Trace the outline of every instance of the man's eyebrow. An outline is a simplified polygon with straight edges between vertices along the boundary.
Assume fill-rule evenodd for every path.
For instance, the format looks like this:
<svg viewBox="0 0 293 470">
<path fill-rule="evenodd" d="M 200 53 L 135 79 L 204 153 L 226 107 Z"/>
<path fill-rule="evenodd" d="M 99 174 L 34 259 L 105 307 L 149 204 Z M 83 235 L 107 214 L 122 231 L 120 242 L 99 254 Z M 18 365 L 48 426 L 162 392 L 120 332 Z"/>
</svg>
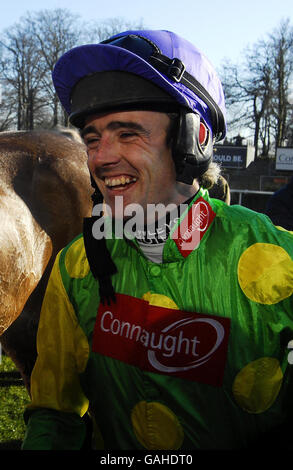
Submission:
<svg viewBox="0 0 293 470">
<path fill-rule="evenodd" d="M 107 125 L 107 129 L 111 130 L 115 130 L 121 128 L 125 128 L 138 131 L 139 132 L 146 135 L 149 135 L 149 131 L 148 131 L 141 125 L 135 122 L 131 121 L 112 121 Z"/>
<path fill-rule="evenodd" d="M 132 121 L 111 121 L 106 127 L 106 129 L 111 130 L 116 130 L 122 128 L 133 130 L 137 131 L 142 134 L 148 136 L 150 135 L 150 132 L 144 128 L 144 127 L 137 123 Z M 99 131 L 93 126 L 88 126 L 81 130 L 80 134 L 83 139 L 89 133 L 99 134 Z"/>
</svg>

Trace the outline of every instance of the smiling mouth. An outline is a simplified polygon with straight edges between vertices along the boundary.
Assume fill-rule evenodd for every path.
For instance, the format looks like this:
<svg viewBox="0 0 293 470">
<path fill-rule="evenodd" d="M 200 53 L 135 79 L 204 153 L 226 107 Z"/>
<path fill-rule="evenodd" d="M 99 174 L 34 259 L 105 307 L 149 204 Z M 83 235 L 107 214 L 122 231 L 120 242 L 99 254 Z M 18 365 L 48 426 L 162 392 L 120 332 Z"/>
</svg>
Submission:
<svg viewBox="0 0 293 470">
<path fill-rule="evenodd" d="M 114 177 L 106 177 L 104 181 L 107 188 L 112 188 L 110 189 L 116 188 L 118 189 L 119 188 L 128 186 L 136 182 L 137 180 L 138 179 L 134 177 L 124 176 L 116 177 L 118 176 Z"/>
</svg>

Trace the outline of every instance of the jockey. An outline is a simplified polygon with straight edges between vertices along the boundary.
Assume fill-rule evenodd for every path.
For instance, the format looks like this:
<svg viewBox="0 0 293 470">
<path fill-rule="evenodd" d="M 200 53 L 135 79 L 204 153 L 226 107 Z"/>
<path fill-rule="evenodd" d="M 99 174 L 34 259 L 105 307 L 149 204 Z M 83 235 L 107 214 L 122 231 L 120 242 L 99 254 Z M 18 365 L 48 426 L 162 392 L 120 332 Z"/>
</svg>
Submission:
<svg viewBox="0 0 293 470">
<path fill-rule="evenodd" d="M 87 428 L 82 417 L 89 413 L 94 424 L 97 448 L 139 450 L 242 449 L 266 445 L 277 436 L 280 441 L 274 445 L 286 445 L 286 433 L 292 420 L 292 373 L 287 346 L 293 335 L 292 293 L 293 289 L 293 235 L 271 223 L 267 216 L 212 198 L 199 183 L 208 172 L 217 173 L 218 167 L 212 163 L 213 144 L 225 137 L 226 129 L 224 95 L 220 81 L 212 65 L 196 47 L 172 32 L 143 30 L 123 32 L 103 42 L 74 48 L 59 58 L 53 73 L 54 86 L 73 126 L 79 129 L 87 150 L 89 167 L 93 189 L 93 216 L 84 220 L 84 231 L 58 254 L 48 284 L 42 308 L 37 340 L 38 356 L 31 378 L 31 402 L 25 412 L 27 428 L 23 449 L 82 449 Z"/>
</svg>

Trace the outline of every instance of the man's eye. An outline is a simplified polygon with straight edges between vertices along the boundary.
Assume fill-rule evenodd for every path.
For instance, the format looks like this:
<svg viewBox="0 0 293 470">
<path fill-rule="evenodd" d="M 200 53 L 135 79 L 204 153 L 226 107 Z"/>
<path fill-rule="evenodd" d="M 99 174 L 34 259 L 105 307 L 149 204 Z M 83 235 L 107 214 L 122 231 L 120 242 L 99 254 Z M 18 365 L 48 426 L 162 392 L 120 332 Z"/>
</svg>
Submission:
<svg viewBox="0 0 293 470">
<path fill-rule="evenodd" d="M 86 146 L 91 149 L 91 148 L 95 148 L 99 143 L 99 141 L 100 139 L 96 137 L 92 137 L 94 138 L 87 138 L 85 141 Z"/>
<path fill-rule="evenodd" d="M 135 132 L 130 131 L 128 132 L 124 132 L 120 134 L 120 137 L 123 139 L 125 139 L 133 137 L 137 135 Z"/>
</svg>

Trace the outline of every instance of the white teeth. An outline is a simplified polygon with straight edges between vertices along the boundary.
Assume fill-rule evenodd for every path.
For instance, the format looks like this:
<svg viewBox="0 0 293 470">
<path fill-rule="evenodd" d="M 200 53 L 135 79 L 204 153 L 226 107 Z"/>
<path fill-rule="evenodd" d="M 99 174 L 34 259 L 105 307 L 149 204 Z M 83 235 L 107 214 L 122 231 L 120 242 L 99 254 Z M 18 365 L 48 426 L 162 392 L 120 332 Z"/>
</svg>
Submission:
<svg viewBox="0 0 293 470">
<path fill-rule="evenodd" d="M 127 184 L 131 182 L 135 182 L 136 180 L 136 178 L 131 178 L 123 176 L 120 178 L 105 178 L 105 182 L 106 186 L 115 187 L 113 186 L 123 185 Z"/>
</svg>

